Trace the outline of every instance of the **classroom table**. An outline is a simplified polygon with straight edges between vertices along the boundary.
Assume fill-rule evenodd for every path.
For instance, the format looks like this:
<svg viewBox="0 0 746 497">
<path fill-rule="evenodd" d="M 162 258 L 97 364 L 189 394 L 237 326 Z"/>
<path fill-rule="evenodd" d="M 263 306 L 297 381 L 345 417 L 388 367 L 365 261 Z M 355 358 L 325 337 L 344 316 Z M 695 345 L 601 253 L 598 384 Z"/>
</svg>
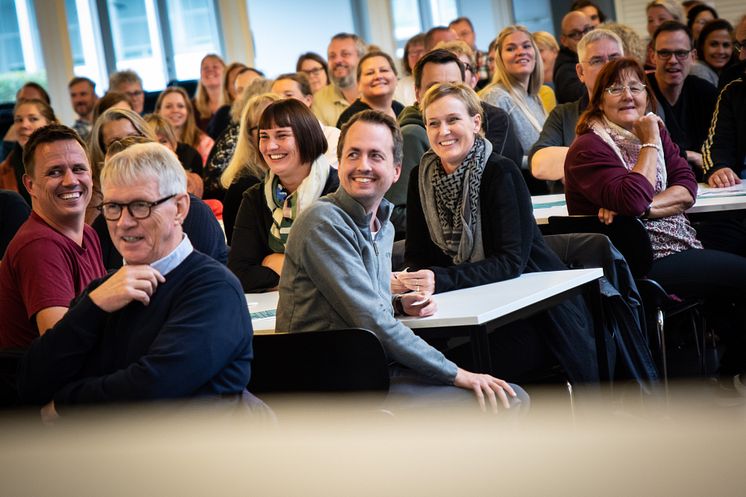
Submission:
<svg viewBox="0 0 746 497">
<path fill-rule="evenodd" d="M 725 188 L 712 188 L 703 183 L 699 183 L 696 203 L 685 212 L 691 215 L 704 215 L 715 214 L 730 211 L 746 210 L 746 182 L 733 187 Z M 540 226 L 548 223 L 548 218 L 552 216 L 568 216 L 564 193 L 549 195 L 533 196 L 532 201 L 535 219 Z"/>
<path fill-rule="evenodd" d="M 470 337 L 476 370 L 484 373 L 491 370 L 491 358 L 489 353 L 488 334 L 502 326 L 552 307 L 568 297 L 576 294 L 588 285 L 594 285 L 603 274 L 600 268 L 538 272 L 524 274 L 517 278 L 491 284 L 436 294 L 432 296 L 439 308 L 434 315 L 426 317 L 401 317 L 401 321 L 426 340 L 456 337 Z M 256 294 L 246 294 L 255 334 L 273 333 L 278 292 L 267 292 Z M 593 291 L 597 293 L 597 285 Z"/>
</svg>

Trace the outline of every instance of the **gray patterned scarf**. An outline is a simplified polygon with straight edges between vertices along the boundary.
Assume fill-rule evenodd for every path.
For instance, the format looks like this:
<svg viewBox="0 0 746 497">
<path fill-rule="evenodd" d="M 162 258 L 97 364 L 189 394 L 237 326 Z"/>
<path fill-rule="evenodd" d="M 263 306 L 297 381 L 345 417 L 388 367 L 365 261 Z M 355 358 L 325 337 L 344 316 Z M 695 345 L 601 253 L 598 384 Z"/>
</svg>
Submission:
<svg viewBox="0 0 746 497">
<path fill-rule="evenodd" d="M 460 166 L 450 175 L 444 171 L 439 157 L 430 149 L 421 160 L 418 180 L 421 203 L 431 239 L 456 264 L 467 262 L 474 262 L 484 259 L 484 250 L 482 244 L 480 202 L 479 198 L 482 174 L 488 158 L 492 151 L 492 144 L 477 135 L 473 146 Z"/>
</svg>

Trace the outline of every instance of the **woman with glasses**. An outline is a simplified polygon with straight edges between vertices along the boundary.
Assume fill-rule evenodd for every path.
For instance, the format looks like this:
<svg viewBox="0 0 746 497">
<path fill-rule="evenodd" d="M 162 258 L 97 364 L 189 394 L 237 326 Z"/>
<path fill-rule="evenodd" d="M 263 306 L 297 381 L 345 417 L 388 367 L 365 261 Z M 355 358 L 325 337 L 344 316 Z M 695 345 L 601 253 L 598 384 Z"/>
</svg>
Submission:
<svg viewBox="0 0 746 497">
<path fill-rule="evenodd" d="M 396 119 L 405 106 L 393 98 L 397 85 L 397 71 L 393 59 L 384 52 L 377 51 L 365 54 L 359 61 L 356 69 L 357 73 L 358 90 L 360 95 L 340 116 L 336 124 L 339 129 L 355 114 L 363 110 L 371 109 L 380 111 Z"/>
<path fill-rule="evenodd" d="M 308 78 L 313 95 L 329 84 L 328 73 L 328 66 L 326 60 L 318 54 L 312 52 L 308 52 L 301 55 L 298 59 L 296 66 L 296 72 L 304 72 Z"/>
<path fill-rule="evenodd" d="M 260 161 L 267 171 L 262 182 L 251 187 L 244 193 L 234 227 L 228 267 L 240 280 L 245 292 L 254 292 L 274 289 L 278 286 L 284 260 L 285 245 L 292 229 L 293 221 L 312 203 L 320 197 L 336 190 L 339 185 L 337 171 L 332 168 L 324 155 L 327 149 L 327 143 L 317 119 L 306 105 L 295 99 L 291 98 L 271 103 L 262 113 L 257 126 L 256 142 Z"/>
<path fill-rule="evenodd" d="M 532 194 L 548 193 L 544 182 L 532 182 L 528 168 L 526 155 L 538 138 L 547 116 L 539 96 L 542 85 L 543 65 L 538 48 L 529 31 L 523 26 L 514 25 L 504 28 L 497 37 L 496 50 L 495 72 L 492 82 L 480 92 L 481 99 L 504 110 L 509 114 L 516 133 L 524 152 L 521 166 Z"/>
<path fill-rule="evenodd" d="M 733 27 L 726 19 L 715 19 L 704 25 L 695 43 L 697 60 L 691 67 L 690 74 L 701 78 L 709 82 L 714 86 L 718 87 L 720 74 L 735 63 L 736 58 L 733 46 Z"/>
<path fill-rule="evenodd" d="M 578 121 L 577 137 L 569 149 L 565 164 L 565 188 L 568 211 L 572 215 L 596 215 L 601 223 L 611 224 L 616 216 L 641 217 L 650 238 L 654 260 L 648 276 L 662 284 L 666 291 L 682 297 L 706 297 L 722 304 L 736 299 L 740 310 L 732 316 L 741 334 L 744 330 L 743 298 L 746 293 L 746 258 L 723 252 L 704 249 L 684 213 L 695 201 L 697 189 L 693 171 L 672 141 L 660 118 L 650 112 L 655 103 L 646 81 L 646 75 L 638 62 L 630 58 L 622 58 L 608 63 L 599 75 L 588 108 Z M 743 350 L 736 350 L 730 361 L 725 361 L 726 370 L 741 362 Z M 741 370 L 731 369 L 734 375 Z"/>
<path fill-rule="evenodd" d="M 477 95 L 467 85 L 445 83 L 431 87 L 420 100 L 427 134 L 431 147 L 411 173 L 408 191 L 405 260 L 411 270 L 398 273 L 392 280 L 392 292 L 398 293 L 410 290 L 437 293 L 507 280 L 529 272 L 567 269 L 546 244 L 533 217 L 530 195 L 517 166 L 510 160 L 493 152 L 491 143 L 482 135 L 483 111 Z M 558 361 L 573 383 L 596 382 L 598 378 L 593 335 L 582 299 L 573 297 L 552 310 L 521 322 L 507 333 L 492 335 L 493 362 L 496 366 L 492 374 L 518 381 L 524 374 L 547 368 L 546 361 Z"/>
</svg>

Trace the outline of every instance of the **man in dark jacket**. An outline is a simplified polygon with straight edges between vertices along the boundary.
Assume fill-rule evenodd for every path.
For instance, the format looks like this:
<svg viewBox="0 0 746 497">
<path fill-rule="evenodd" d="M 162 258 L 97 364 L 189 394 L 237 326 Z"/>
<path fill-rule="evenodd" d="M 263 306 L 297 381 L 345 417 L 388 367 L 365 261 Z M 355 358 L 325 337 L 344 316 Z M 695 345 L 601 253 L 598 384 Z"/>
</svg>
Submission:
<svg viewBox="0 0 746 497">
<path fill-rule="evenodd" d="M 558 104 L 573 102 L 580 98 L 587 90 L 576 74 L 576 66 L 578 62 L 577 45 L 584 35 L 593 29 L 590 19 L 581 11 L 571 11 L 562 20 L 560 42 L 561 47 L 555 62 L 553 77 L 556 98 Z"/>
<path fill-rule="evenodd" d="M 406 233 L 406 201 L 409 175 L 412 169 L 419 164 L 421 157 L 430 147 L 418 102 L 430 87 L 440 83 L 448 83 L 465 82 L 465 68 L 457 55 L 449 50 L 437 49 L 429 52 L 420 59 L 413 70 L 417 102 L 413 105 L 406 107 L 399 116 L 398 121 L 401 128 L 404 142 L 404 154 L 401 174 L 398 181 L 390 188 L 385 197 L 395 205 L 391 218 L 396 230 L 398 240 Z M 512 127 L 510 119 L 506 112 L 483 101 L 482 106 L 485 116 L 485 136 L 492 144 L 495 152 L 508 158 L 520 166 L 522 160 L 523 151 Z"/>
</svg>

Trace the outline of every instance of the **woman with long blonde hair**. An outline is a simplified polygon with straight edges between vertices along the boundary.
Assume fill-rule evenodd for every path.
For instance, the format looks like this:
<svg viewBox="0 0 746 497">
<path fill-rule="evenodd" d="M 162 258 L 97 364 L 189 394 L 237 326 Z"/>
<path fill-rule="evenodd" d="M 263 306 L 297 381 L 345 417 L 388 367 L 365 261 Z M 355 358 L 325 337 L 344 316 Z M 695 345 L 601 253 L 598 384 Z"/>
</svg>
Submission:
<svg viewBox="0 0 746 497">
<path fill-rule="evenodd" d="M 279 95 L 272 93 L 263 93 L 252 97 L 247 101 L 242 113 L 236 146 L 231 160 L 223 172 L 220 179 L 222 185 L 226 190 L 223 202 L 223 218 L 225 231 L 228 244 L 231 244 L 234 223 L 245 190 L 258 183 L 262 180 L 266 171 L 266 167 L 261 159 L 257 144 L 258 132 L 257 125 L 264 109 L 273 102 L 282 99 Z"/>
<path fill-rule="evenodd" d="M 221 57 L 216 54 L 207 54 L 202 59 L 200 65 L 200 77 L 195 94 L 193 105 L 195 109 L 196 116 L 195 118 L 197 125 L 201 130 L 206 131 L 208 123 L 212 117 L 223 104 L 229 101 L 229 97 L 226 90 L 223 85 L 223 78 L 226 66 Z"/>
<path fill-rule="evenodd" d="M 194 110 L 186 92 L 182 87 L 167 87 L 159 96 L 156 102 L 155 113 L 164 117 L 174 127 L 179 141 L 187 144 L 196 149 L 202 158 L 203 167 L 215 142 L 196 126 Z"/>
<path fill-rule="evenodd" d="M 516 133 L 524 151 L 521 167 L 527 180 L 531 178 L 528 172 L 526 155 L 538 138 L 547 116 L 539 95 L 543 82 L 543 63 L 536 43 L 527 28 L 516 24 L 503 29 L 498 36 L 496 42 L 495 73 L 491 83 L 480 92 L 480 99 L 504 110 L 509 114 Z M 532 194 L 545 192 L 536 191 L 529 182 Z"/>
</svg>

